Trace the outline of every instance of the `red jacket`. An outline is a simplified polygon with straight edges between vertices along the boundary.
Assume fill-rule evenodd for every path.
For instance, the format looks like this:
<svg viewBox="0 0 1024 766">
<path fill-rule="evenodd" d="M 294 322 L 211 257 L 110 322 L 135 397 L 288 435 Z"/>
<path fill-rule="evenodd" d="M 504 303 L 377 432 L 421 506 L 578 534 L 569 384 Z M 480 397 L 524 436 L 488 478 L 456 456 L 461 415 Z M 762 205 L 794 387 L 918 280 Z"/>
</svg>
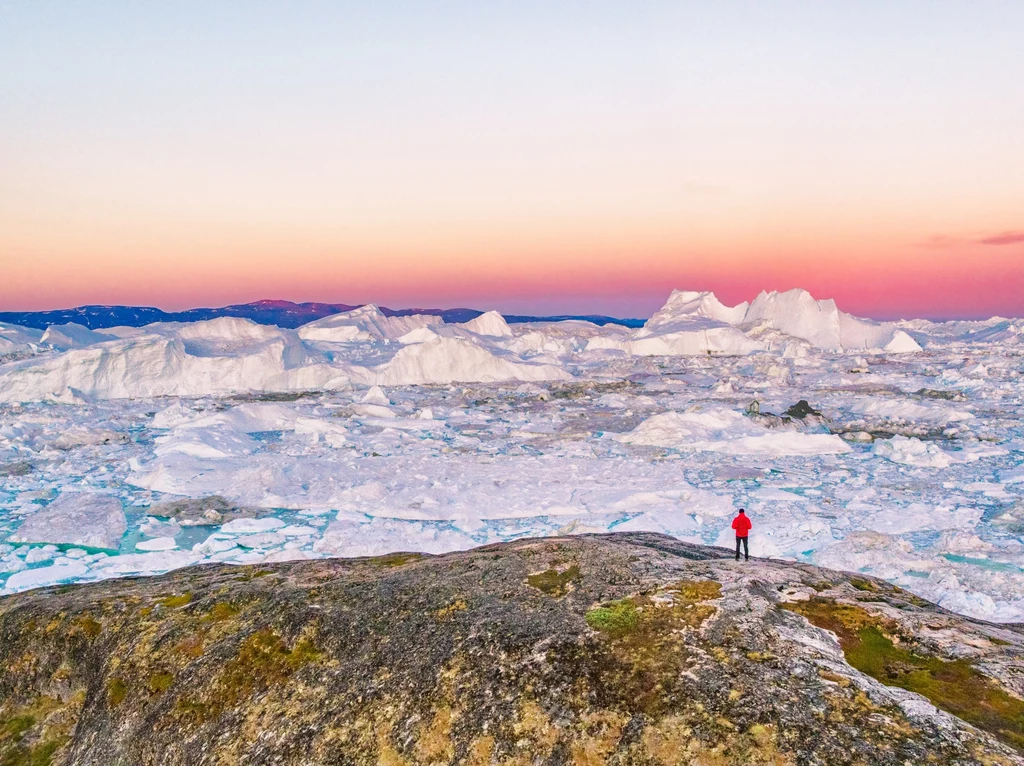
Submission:
<svg viewBox="0 0 1024 766">
<path fill-rule="evenodd" d="M 732 527 L 736 532 L 736 536 L 742 538 L 747 537 L 752 525 L 748 517 L 744 514 L 738 514 L 732 522 Z"/>
</svg>

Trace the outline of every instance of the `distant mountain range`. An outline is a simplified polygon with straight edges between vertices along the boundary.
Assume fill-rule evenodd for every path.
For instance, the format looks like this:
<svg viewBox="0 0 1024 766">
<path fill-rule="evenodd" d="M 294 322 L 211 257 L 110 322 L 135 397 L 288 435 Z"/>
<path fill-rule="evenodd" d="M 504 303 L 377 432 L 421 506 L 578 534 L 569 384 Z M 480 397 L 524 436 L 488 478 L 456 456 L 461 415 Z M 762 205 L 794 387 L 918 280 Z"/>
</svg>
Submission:
<svg viewBox="0 0 1024 766">
<path fill-rule="evenodd" d="M 0 321 L 40 329 L 55 325 L 74 323 L 95 330 L 118 326 L 141 326 L 157 322 L 190 322 L 225 317 L 245 318 L 261 324 L 293 329 L 320 318 L 353 310 L 357 305 L 319 303 L 313 302 L 296 303 L 280 300 L 262 300 L 251 303 L 214 308 L 199 308 L 176 312 L 167 312 L 154 307 L 114 306 L 91 305 L 68 309 L 32 312 L 0 312 Z M 528 323 L 549 321 L 584 320 L 600 325 L 615 324 L 633 328 L 643 326 L 645 319 L 623 319 L 599 315 L 564 315 L 545 317 L 522 315 L 504 315 L 507 323 Z M 407 316 L 417 314 L 439 316 L 447 323 L 462 323 L 473 319 L 485 312 L 469 308 L 431 309 L 410 308 L 397 310 L 381 307 L 381 312 L 387 316 Z"/>
</svg>

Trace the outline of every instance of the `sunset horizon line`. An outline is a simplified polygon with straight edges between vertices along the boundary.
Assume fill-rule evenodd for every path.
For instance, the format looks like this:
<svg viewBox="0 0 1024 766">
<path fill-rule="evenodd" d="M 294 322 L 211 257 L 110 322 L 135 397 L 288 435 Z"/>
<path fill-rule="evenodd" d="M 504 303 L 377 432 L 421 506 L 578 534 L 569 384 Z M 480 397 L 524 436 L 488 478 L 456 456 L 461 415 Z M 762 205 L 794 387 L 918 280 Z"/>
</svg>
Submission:
<svg viewBox="0 0 1024 766">
<path fill-rule="evenodd" d="M 1018 314 L 1002 312 L 991 313 L 975 310 L 918 313 L 902 311 L 896 306 L 886 307 L 878 306 L 879 312 L 851 310 L 833 295 L 825 295 L 800 285 L 787 288 L 762 288 L 748 297 L 737 300 L 724 300 L 717 290 L 710 288 L 675 287 L 665 291 L 663 302 L 646 312 L 624 312 L 600 307 L 601 296 L 594 296 L 595 307 L 559 307 L 546 302 L 534 308 L 506 308 L 490 305 L 486 299 L 471 299 L 427 302 L 382 300 L 336 300 L 331 298 L 271 297 L 228 299 L 202 302 L 108 301 L 87 301 L 78 303 L 29 308 L 9 308 L 0 304 L 0 316 L 14 314 L 39 314 L 76 311 L 93 308 L 118 308 L 154 310 L 167 314 L 180 314 L 199 311 L 216 311 L 238 307 L 272 304 L 284 306 L 327 306 L 339 309 L 338 314 L 373 305 L 384 311 L 403 312 L 477 311 L 482 313 L 496 311 L 503 316 L 554 317 L 568 316 L 577 317 L 593 316 L 627 321 L 648 320 L 674 292 L 710 293 L 727 307 L 753 302 L 760 294 L 783 293 L 797 290 L 806 292 L 817 301 L 834 301 L 839 311 L 875 321 L 894 321 L 920 319 L 939 322 L 950 321 L 977 321 L 1024 318 L 1024 311 Z M 554 296 L 541 296 L 546 301 L 554 300 Z M 572 297 L 578 300 L 587 298 L 579 295 Z"/>
</svg>

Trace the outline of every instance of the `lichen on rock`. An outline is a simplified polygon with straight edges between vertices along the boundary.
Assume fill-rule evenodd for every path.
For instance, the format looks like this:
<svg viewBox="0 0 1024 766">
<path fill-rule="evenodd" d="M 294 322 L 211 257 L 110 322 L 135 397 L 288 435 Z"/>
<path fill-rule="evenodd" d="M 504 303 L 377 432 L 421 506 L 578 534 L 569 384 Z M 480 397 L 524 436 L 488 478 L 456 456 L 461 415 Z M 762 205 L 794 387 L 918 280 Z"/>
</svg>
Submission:
<svg viewBox="0 0 1024 766">
<path fill-rule="evenodd" d="M 978 623 L 948 614 L 882 582 L 776 561 L 734 562 L 727 552 L 650 534 L 634 533 L 525 540 L 436 557 L 417 554 L 296 562 L 255 567 L 205 566 L 159 576 L 30 591 L 0 601 L 0 765 L 18 764 L 455 764 L 799 764 L 1024 764 L 1018 730 L 1024 636 L 1019 628 Z"/>
</svg>

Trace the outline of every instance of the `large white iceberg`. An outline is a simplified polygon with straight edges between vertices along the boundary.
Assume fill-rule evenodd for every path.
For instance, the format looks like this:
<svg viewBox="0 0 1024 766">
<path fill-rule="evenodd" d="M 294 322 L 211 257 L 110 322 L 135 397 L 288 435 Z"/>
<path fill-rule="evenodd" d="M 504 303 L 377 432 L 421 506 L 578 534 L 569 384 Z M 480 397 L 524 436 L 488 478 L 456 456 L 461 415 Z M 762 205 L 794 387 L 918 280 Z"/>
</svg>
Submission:
<svg viewBox="0 0 1024 766">
<path fill-rule="evenodd" d="M 10 354 L 23 353 L 32 349 L 41 342 L 42 332 L 36 329 L 0 322 L 0 357 Z"/>
<path fill-rule="evenodd" d="M 834 300 L 815 300 L 806 290 L 795 289 L 785 292 L 761 292 L 743 315 L 742 325 L 746 328 L 764 325 L 780 330 L 788 335 L 806 340 L 816 348 L 840 351 L 880 350 L 896 353 L 920 351 L 921 347 L 905 332 L 894 323 L 876 322 L 855 317 L 839 310 Z"/>
<path fill-rule="evenodd" d="M 745 303 L 732 308 L 726 307 L 711 292 L 674 291 L 664 306 L 628 338 L 598 336 L 589 341 L 588 350 L 618 349 L 637 356 L 689 356 L 713 354 L 720 355 L 742 355 L 764 349 L 763 343 L 748 337 L 734 326 L 741 321 L 747 307 Z"/>
<path fill-rule="evenodd" d="M 366 377 L 366 381 L 381 385 L 445 384 L 455 382 L 488 382 L 512 380 L 526 381 L 565 380 L 572 377 L 565 370 L 557 366 L 523 361 L 511 355 L 493 350 L 464 339 L 437 336 L 427 341 L 404 346 L 390 361 L 376 368 Z"/>
<path fill-rule="evenodd" d="M 68 323 L 66 324 L 49 326 L 40 339 L 39 343 L 51 346 L 58 350 L 64 351 L 74 348 L 79 348 L 116 339 L 116 336 L 97 332 L 76 323 Z"/>
<path fill-rule="evenodd" d="M 298 336 L 306 341 L 342 342 L 366 341 L 396 339 L 415 329 L 443 324 L 443 320 L 439 317 L 430 315 L 416 315 L 388 317 L 375 305 L 367 305 L 348 312 L 331 315 L 304 325 L 298 329 Z"/>
</svg>

